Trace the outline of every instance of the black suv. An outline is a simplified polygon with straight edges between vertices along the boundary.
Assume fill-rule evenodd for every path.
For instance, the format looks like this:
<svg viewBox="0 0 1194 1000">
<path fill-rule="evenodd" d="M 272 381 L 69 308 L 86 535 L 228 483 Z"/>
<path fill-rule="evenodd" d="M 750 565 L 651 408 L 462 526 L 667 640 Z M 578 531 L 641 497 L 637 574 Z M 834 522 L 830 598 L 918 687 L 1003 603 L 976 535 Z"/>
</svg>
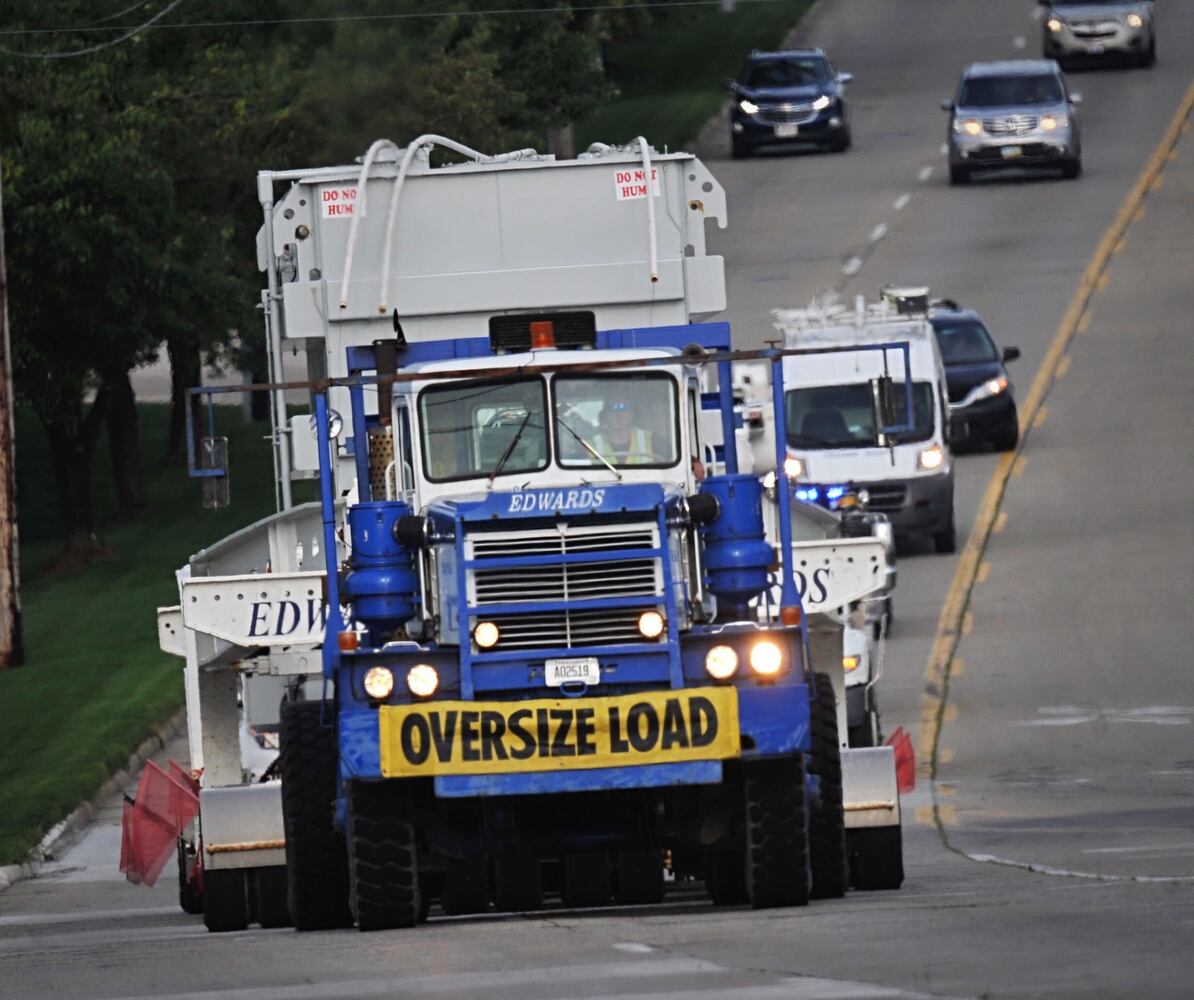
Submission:
<svg viewBox="0 0 1194 1000">
<path fill-rule="evenodd" d="M 999 451 L 1013 450 L 1019 439 L 1018 415 L 1011 382 L 1004 365 L 1020 357 L 1019 347 L 1007 347 L 1000 353 L 978 314 L 947 299 L 934 304 L 929 317 L 937 338 L 945 369 L 948 390 L 951 444 L 957 445 L 989 442 Z"/>
<path fill-rule="evenodd" d="M 734 96 L 730 117 L 730 135 L 733 158 L 748 156 L 761 146 L 777 144 L 810 144 L 836 152 L 846 151 L 852 142 L 843 87 L 854 79 L 850 74 L 837 72 L 821 49 L 802 49 L 777 52 L 752 52 L 738 80 L 726 82 Z"/>
</svg>

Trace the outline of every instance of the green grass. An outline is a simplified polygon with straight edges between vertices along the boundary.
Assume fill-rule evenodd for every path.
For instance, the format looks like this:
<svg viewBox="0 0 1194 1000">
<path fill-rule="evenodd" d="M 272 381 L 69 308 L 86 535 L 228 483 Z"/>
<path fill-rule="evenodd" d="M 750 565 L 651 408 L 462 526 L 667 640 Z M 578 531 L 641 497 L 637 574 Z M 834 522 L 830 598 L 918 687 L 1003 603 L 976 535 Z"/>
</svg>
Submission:
<svg viewBox="0 0 1194 1000">
<path fill-rule="evenodd" d="M 154 463 L 146 475 L 151 504 L 134 519 L 117 520 L 105 440 L 101 440 L 94 459 L 95 497 L 111 556 L 78 571 L 46 573 L 60 552 L 53 478 L 43 432 L 30 412 L 17 413 L 17 461 L 26 665 L 0 674 L 0 865 L 21 859 L 48 828 L 66 815 L 127 760 L 129 753 L 183 702 L 182 661 L 157 649 L 154 608 L 178 602 L 173 573 L 196 551 L 274 509 L 270 452 L 264 425 L 241 423 L 238 410 L 220 407 L 218 431 L 230 436 L 232 507 L 214 512 L 201 509 L 199 484 L 178 463 Z M 163 453 L 169 408 L 149 404 L 139 407 L 143 458 L 149 463 Z"/>
<path fill-rule="evenodd" d="M 722 14 L 718 8 L 678 8 L 657 13 L 657 23 L 639 37 L 609 47 L 607 70 L 622 96 L 576 125 L 576 147 L 579 152 L 595 141 L 624 143 L 642 134 L 658 149 L 679 150 L 692 142 L 705 122 L 716 113 L 727 96 L 723 81 L 737 75 L 752 48 L 772 48 L 779 45 L 813 0 L 743 0 L 732 14 Z"/>
</svg>

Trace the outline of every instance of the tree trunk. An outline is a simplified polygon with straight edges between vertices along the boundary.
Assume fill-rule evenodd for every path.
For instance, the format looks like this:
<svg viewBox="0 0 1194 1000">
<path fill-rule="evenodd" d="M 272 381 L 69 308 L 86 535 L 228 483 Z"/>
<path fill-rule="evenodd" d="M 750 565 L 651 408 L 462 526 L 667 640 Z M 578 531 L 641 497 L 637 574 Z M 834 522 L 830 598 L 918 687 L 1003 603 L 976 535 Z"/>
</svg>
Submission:
<svg viewBox="0 0 1194 1000">
<path fill-rule="evenodd" d="M 103 550 L 97 538 L 95 512 L 92 494 L 91 461 L 107 409 L 108 389 L 103 385 L 84 418 L 82 399 L 74 405 L 39 415 L 48 437 L 59 503 L 60 522 L 63 534 L 64 558 L 86 560 Z"/>
<path fill-rule="evenodd" d="M 186 407 L 189 401 L 191 409 L 195 454 L 198 455 L 199 440 L 203 434 L 202 409 L 198 397 L 188 395 L 187 390 L 201 385 L 201 362 L 199 348 L 187 337 L 167 338 L 167 347 L 171 368 L 171 414 L 167 448 L 167 458 L 185 457 L 186 451 Z"/>
<path fill-rule="evenodd" d="M 105 383 L 109 391 L 106 417 L 109 453 L 118 506 L 121 511 L 135 511 L 146 504 L 146 489 L 140 461 L 138 419 L 135 396 L 127 370 L 120 369 L 105 375 Z"/>
</svg>

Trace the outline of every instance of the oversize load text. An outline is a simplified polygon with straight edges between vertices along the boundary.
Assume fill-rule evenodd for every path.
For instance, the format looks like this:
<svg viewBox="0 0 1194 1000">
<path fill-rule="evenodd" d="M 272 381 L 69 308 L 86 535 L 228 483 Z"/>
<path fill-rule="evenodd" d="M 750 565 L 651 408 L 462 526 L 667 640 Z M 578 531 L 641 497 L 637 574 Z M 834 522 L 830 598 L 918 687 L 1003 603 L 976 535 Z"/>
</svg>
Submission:
<svg viewBox="0 0 1194 1000">
<path fill-rule="evenodd" d="M 579 698 L 508 702 L 446 702 L 381 707 L 379 725 L 381 769 L 385 777 L 427 776 L 441 774 L 484 774 L 588 768 L 729 758 L 741 754 L 736 690 L 728 687 L 656 692 L 607 698 Z"/>
</svg>

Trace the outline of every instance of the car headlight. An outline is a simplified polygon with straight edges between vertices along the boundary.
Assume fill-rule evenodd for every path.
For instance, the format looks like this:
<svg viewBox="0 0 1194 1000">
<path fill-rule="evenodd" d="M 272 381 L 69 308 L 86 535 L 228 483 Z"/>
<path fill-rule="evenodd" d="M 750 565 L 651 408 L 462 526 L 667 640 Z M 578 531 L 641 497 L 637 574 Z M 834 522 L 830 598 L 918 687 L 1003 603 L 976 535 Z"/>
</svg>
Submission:
<svg viewBox="0 0 1194 1000">
<path fill-rule="evenodd" d="M 935 444 L 930 447 L 920 452 L 918 456 L 918 466 L 923 470 L 934 470 L 939 468 L 944 464 L 945 458 L 945 453 L 943 448 L 939 444 Z"/>
<path fill-rule="evenodd" d="M 812 108 L 816 111 L 822 111 L 829 107 L 832 102 L 832 98 L 827 95 L 821 95 L 812 102 Z"/>
<path fill-rule="evenodd" d="M 792 456 L 788 456 L 784 462 L 784 474 L 791 479 L 795 479 L 801 477 L 806 471 L 805 463 L 799 458 Z"/>
<path fill-rule="evenodd" d="M 639 616 L 637 626 L 641 635 L 648 639 L 656 639 L 665 632 L 666 622 L 662 615 L 657 610 L 647 610 Z"/>
<path fill-rule="evenodd" d="M 406 679 L 407 686 L 411 693 L 417 697 L 429 697 L 437 690 L 439 681 L 438 672 L 431 664 L 417 664 L 409 670 Z"/>
<path fill-rule="evenodd" d="M 725 680 L 734 675 L 738 668 L 739 662 L 738 654 L 732 647 L 725 645 L 717 645 L 708 650 L 705 660 L 705 669 L 710 676 L 719 680 Z"/>
<path fill-rule="evenodd" d="M 1068 124 L 1068 117 L 1063 114 L 1046 114 L 1040 120 L 1040 128 L 1044 131 L 1053 131 Z"/>
<path fill-rule="evenodd" d="M 1063 29 L 1064 24 L 1058 17 L 1051 17 L 1046 21 L 1046 25 L 1050 32 L 1057 33 Z"/>
<path fill-rule="evenodd" d="M 783 660 L 783 656 L 780 648 L 775 642 L 763 639 L 756 642 L 752 647 L 750 653 L 750 664 L 752 669 L 761 676 L 772 677 L 779 673 Z"/>
<path fill-rule="evenodd" d="M 363 680 L 363 686 L 368 696 L 375 700 L 383 700 L 389 697 L 394 687 L 394 677 L 392 672 L 389 668 L 382 666 L 374 666 L 367 671 Z"/>
<path fill-rule="evenodd" d="M 974 393 L 975 400 L 990 398 L 1001 394 L 1006 391 L 1009 385 L 1009 379 L 1005 376 L 999 376 L 988 380 L 980 385 Z"/>
<path fill-rule="evenodd" d="M 752 102 L 744 99 L 739 104 L 740 109 L 745 113 L 749 115 L 755 115 L 759 110 L 759 106 Z"/>
<path fill-rule="evenodd" d="M 500 638 L 500 630 L 495 623 L 488 621 L 482 621 L 477 624 L 473 633 L 473 638 L 478 647 L 482 649 L 489 649 L 496 646 Z"/>
<path fill-rule="evenodd" d="M 972 136 L 978 136 L 983 132 L 981 120 L 974 118 L 955 120 L 954 127 L 955 132 L 962 133 Z"/>
<path fill-rule="evenodd" d="M 1144 21 L 1141 15 L 1137 13 L 1129 13 L 1126 18 L 1126 23 L 1129 28 L 1137 29 L 1143 27 Z"/>
<path fill-rule="evenodd" d="M 857 655 L 845 655 L 842 659 L 843 670 L 846 672 L 851 672 L 855 670 L 859 667 L 861 661 L 861 657 Z"/>
</svg>

